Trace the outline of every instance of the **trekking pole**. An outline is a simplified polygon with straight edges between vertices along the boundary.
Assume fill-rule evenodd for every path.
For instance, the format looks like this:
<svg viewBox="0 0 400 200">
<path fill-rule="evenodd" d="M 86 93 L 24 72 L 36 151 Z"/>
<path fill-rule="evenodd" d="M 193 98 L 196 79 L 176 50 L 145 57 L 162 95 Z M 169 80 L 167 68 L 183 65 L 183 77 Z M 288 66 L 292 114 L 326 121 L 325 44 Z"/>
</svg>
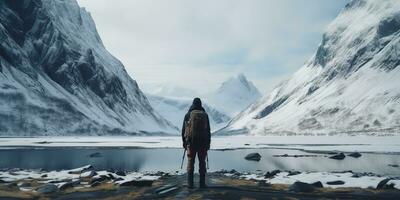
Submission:
<svg viewBox="0 0 400 200">
<path fill-rule="evenodd" d="M 208 154 L 207 155 L 207 169 L 209 169 L 209 165 Z"/>
<path fill-rule="evenodd" d="M 185 148 L 182 159 L 181 168 L 182 170 L 183 166 L 184 160 L 186 152 L 186 148 Z"/>
</svg>

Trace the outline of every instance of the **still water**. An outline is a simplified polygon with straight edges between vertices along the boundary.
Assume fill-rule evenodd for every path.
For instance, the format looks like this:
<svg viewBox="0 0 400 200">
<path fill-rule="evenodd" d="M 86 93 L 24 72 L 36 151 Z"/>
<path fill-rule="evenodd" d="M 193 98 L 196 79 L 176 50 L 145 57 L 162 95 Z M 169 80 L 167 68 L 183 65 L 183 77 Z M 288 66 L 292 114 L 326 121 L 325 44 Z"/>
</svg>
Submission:
<svg viewBox="0 0 400 200">
<path fill-rule="evenodd" d="M 183 153 L 183 149 L 169 149 L 171 148 L 151 149 L 119 148 L 51 148 L 41 149 L 24 148 L 20 149 L 0 149 L 0 168 L 13 168 L 34 169 L 55 170 L 70 169 L 79 167 L 90 164 L 97 170 L 114 170 L 118 169 L 132 171 L 159 171 L 172 172 L 180 170 L 181 161 Z M 222 151 L 214 150 L 209 151 L 209 171 L 214 171 L 222 169 L 234 169 L 238 171 L 244 172 L 260 170 L 263 171 L 269 171 L 277 169 L 282 170 L 315 171 L 328 171 L 326 172 L 351 170 L 355 172 L 371 172 L 383 175 L 400 175 L 400 168 L 388 166 L 390 165 L 400 165 L 400 155 L 363 153 L 361 158 L 356 158 L 348 157 L 340 161 L 327 158 L 327 154 L 319 154 L 307 153 L 296 150 L 274 149 L 239 149 Z M 248 161 L 244 159 L 247 154 L 257 152 L 261 154 L 262 158 L 259 162 L 253 161 Z M 284 155 L 282 154 L 295 155 L 312 155 L 316 157 L 277 157 L 273 155 Z"/>
</svg>

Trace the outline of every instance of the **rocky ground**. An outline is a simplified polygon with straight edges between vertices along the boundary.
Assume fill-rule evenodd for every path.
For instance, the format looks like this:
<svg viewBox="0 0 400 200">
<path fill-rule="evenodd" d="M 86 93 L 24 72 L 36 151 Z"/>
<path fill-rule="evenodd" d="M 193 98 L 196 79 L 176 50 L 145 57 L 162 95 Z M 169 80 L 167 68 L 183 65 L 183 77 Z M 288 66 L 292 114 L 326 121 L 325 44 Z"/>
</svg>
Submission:
<svg viewBox="0 0 400 200">
<path fill-rule="evenodd" d="M 264 180 L 247 180 L 242 178 L 238 172 L 232 172 L 233 175 L 227 176 L 227 171 L 216 172 L 208 174 L 208 188 L 204 189 L 197 188 L 193 189 L 187 189 L 185 182 L 185 175 L 176 174 L 172 175 L 160 172 L 156 174 L 142 176 L 134 178 L 130 175 L 123 172 L 119 172 L 104 174 L 99 173 L 95 174 L 90 170 L 82 173 L 78 179 L 42 182 L 46 177 L 42 179 L 33 177 L 23 180 L 9 181 L 0 183 L 0 199 L 57 199 L 61 200 L 76 199 L 105 199 L 109 200 L 116 199 L 231 199 L 321 199 L 395 199 L 400 196 L 400 191 L 391 187 L 385 182 L 380 183 L 379 189 L 373 188 L 366 189 L 354 188 L 342 188 L 338 189 L 324 188 L 320 182 L 310 184 L 299 182 L 290 185 L 278 184 L 270 184 Z"/>
</svg>

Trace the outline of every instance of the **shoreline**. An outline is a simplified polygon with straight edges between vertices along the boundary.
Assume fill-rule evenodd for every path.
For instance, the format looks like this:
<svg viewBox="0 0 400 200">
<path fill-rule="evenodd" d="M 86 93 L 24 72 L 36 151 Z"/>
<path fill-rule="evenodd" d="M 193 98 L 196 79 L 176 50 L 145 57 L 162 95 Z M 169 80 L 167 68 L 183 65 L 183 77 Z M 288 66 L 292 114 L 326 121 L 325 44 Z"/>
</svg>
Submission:
<svg viewBox="0 0 400 200">
<path fill-rule="evenodd" d="M 331 181 L 332 185 L 327 185 L 329 179 L 323 180 L 323 176 L 317 173 L 317 181 L 307 178 L 316 174 L 304 172 L 273 171 L 258 175 L 242 173 L 232 170 L 225 170 L 208 173 L 207 180 L 208 188 L 204 189 L 195 188 L 191 190 L 186 188 L 186 175 L 182 173 L 166 173 L 162 172 L 144 173 L 117 171 L 113 172 L 105 171 L 95 171 L 91 165 L 75 169 L 59 171 L 35 171 L 11 169 L 7 172 L 17 179 L 4 179 L 4 171 L 0 171 L 0 198 L 31 199 L 53 198 L 70 199 L 87 197 L 91 199 L 122 199 L 126 198 L 135 199 L 184 199 L 196 197 L 216 199 L 226 199 L 288 197 L 307 197 L 333 199 L 358 199 L 369 198 L 388 199 L 398 197 L 400 193 L 400 177 L 384 177 L 370 173 L 360 174 L 350 172 L 343 172 L 332 174 L 332 177 L 342 176 L 347 177 L 352 173 L 353 179 L 365 181 L 375 179 L 374 183 L 365 183 L 359 187 L 355 186 L 341 187 L 339 180 Z M 293 177 L 293 182 L 278 182 L 283 177 Z M 328 177 L 330 173 L 316 172 Z M 233 192 L 238 196 L 230 196 Z M 196 173 L 195 184 L 198 178 Z M 344 182 L 352 181 L 341 179 Z M 302 181 L 299 177 L 303 177 Z"/>
</svg>

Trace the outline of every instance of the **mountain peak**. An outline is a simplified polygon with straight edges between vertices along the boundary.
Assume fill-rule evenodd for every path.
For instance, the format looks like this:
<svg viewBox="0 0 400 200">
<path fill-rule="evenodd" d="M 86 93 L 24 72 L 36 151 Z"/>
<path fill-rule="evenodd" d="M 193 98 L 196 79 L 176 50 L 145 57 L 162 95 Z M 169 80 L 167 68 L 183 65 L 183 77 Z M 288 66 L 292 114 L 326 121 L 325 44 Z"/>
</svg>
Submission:
<svg viewBox="0 0 400 200">
<path fill-rule="evenodd" d="M 254 84 L 246 78 L 245 74 L 238 74 L 238 75 L 230 78 L 222 83 L 220 87 L 216 91 L 209 95 L 207 99 L 210 103 L 210 104 L 231 116 L 233 116 L 241 111 L 261 97 L 261 94 Z"/>
</svg>

